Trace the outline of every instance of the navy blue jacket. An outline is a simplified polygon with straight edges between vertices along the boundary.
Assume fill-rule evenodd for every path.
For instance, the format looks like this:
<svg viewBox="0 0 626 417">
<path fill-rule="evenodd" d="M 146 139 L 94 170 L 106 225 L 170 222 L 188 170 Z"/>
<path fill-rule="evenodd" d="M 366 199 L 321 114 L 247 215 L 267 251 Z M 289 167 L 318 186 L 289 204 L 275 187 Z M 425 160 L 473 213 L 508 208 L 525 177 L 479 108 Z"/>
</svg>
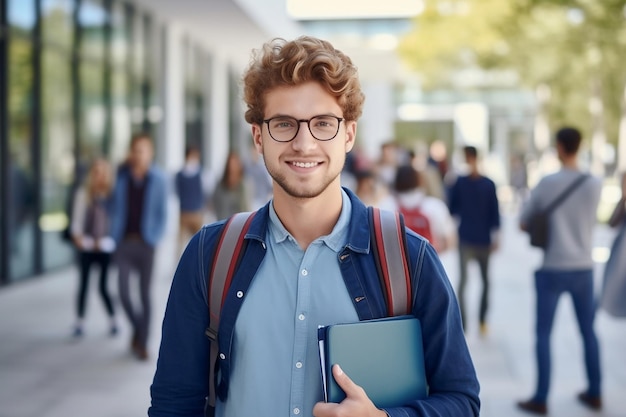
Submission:
<svg viewBox="0 0 626 417">
<path fill-rule="evenodd" d="M 188 175 L 182 171 L 179 171 L 175 177 L 175 187 L 179 200 L 180 212 L 197 212 L 203 210 L 205 199 L 202 182 L 202 173 L 199 171 L 192 175 Z"/>
<path fill-rule="evenodd" d="M 468 175 L 459 177 L 451 189 L 448 196 L 448 202 L 450 213 L 460 219 L 458 230 L 459 241 L 463 244 L 482 246 L 489 246 L 492 242 L 492 233 L 500 228 L 500 220 L 499 207 L 495 183 L 490 179 L 484 176 L 474 177 Z"/>
<path fill-rule="evenodd" d="M 204 227 L 193 237 L 181 259 L 174 277 L 163 324 L 162 342 L 154 380 L 151 387 L 152 403 L 148 413 L 152 417 L 190 416 L 202 417 L 208 388 L 209 339 L 204 335 L 208 324 L 207 275 L 224 221 L 222 221 Z M 404 407 L 385 410 L 391 416 L 435 416 L 466 417 L 479 415 L 479 385 L 463 332 L 457 301 L 443 267 L 431 245 L 416 234 L 407 231 L 414 292 L 412 314 L 422 322 L 426 374 L 429 387 L 429 398 L 417 400 Z M 347 243 L 337 257 L 346 286 L 361 320 L 386 316 L 385 300 L 382 293 L 370 244 L 370 234 L 367 208 L 354 194 L 346 190 L 353 204 Z M 251 282 L 265 254 L 265 239 L 269 218 L 269 206 L 265 204 L 254 218 L 245 237 L 248 243 L 240 266 L 235 273 L 221 313 L 219 333 L 219 351 L 225 358 L 218 359 L 221 375 L 217 395 L 222 399 L 239 394 L 228 391 L 232 336 L 237 316 Z"/>
</svg>

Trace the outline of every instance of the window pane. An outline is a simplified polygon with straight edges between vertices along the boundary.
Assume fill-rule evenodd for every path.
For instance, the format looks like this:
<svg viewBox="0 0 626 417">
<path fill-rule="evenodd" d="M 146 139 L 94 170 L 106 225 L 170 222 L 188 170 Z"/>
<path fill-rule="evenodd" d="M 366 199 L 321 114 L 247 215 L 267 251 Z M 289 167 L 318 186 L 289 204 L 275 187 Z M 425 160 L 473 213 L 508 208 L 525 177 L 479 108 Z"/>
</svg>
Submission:
<svg viewBox="0 0 626 417">
<path fill-rule="evenodd" d="M 106 12 L 101 3 L 93 1 L 82 1 L 78 16 L 81 32 L 81 53 L 84 57 L 88 57 L 98 59 L 102 59 L 104 52 L 104 28 L 106 20 Z"/>
<path fill-rule="evenodd" d="M 72 21 L 73 5 L 73 0 L 42 0 L 42 38 L 45 43 L 64 48 L 69 50 L 72 44 L 73 38 L 73 25 Z"/>
<path fill-rule="evenodd" d="M 132 54 L 133 71 L 135 75 L 141 78 L 145 72 L 145 51 L 146 43 L 144 37 L 144 22 L 143 15 L 137 13 L 133 16 L 132 37 L 133 47 Z"/>
<path fill-rule="evenodd" d="M 31 32 L 34 26 L 36 18 L 35 13 L 34 0 L 8 0 L 8 22 L 11 27 L 24 32 Z"/>
<path fill-rule="evenodd" d="M 81 107 L 81 131 L 79 136 L 80 140 L 81 158 L 86 160 L 102 155 L 106 117 L 106 112 L 103 100 L 103 71 L 102 66 L 84 62 L 80 69 Z"/>
<path fill-rule="evenodd" d="M 149 26 L 149 31 L 147 48 L 149 48 L 149 52 L 148 56 L 149 60 L 148 69 L 149 88 L 147 116 L 150 129 L 158 143 L 165 139 L 156 136 L 163 130 L 160 127 L 163 117 L 163 92 L 161 91 L 163 75 L 161 71 L 163 67 L 163 57 L 162 53 L 163 47 L 162 28 L 151 19 Z M 163 163 L 163 159 L 158 162 Z"/>
<path fill-rule="evenodd" d="M 68 203 L 70 185 L 73 180 L 74 169 L 73 140 L 71 68 L 69 56 L 48 48 L 43 51 L 42 62 L 42 95 L 43 117 L 41 154 L 42 162 L 42 170 L 45 174 L 42 179 L 42 212 L 39 222 L 43 235 L 43 261 L 44 269 L 65 265 L 72 261 L 72 250 L 70 246 L 61 240 L 61 232 L 67 224 L 66 208 Z"/>
<path fill-rule="evenodd" d="M 32 96 L 33 74 L 31 63 L 32 57 L 32 43 L 28 40 L 21 37 L 13 37 L 9 46 L 9 132 L 10 174 L 9 183 L 11 199 L 7 209 L 10 227 L 8 231 L 10 247 L 10 280 L 14 280 L 34 274 L 35 197 L 33 164 L 31 151 L 32 147 Z"/>
<path fill-rule="evenodd" d="M 122 2 L 115 2 L 113 6 L 112 15 L 112 43 L 111 47 L 113 64 L 117 66 L 124 66 L 128 58 L 128 36 L 129 38 L 126 15 Z"/>
<path fill-rule="evenodd" d="M 128 74 L 123 70 L 115 70 L 112 74 L 112 134 L 111 159 L 116 163 L 122 161 L 126 156 L 131 133 L 131 119 L 128 100 L 129 90 L 129 85 Z"/>
</svg>

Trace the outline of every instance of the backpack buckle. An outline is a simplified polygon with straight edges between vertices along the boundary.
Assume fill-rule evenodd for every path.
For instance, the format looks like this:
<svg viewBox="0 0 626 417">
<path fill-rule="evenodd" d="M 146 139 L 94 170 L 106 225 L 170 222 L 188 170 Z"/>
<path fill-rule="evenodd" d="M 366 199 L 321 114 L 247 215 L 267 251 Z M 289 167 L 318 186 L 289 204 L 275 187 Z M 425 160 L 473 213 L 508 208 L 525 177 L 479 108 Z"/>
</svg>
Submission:
<svg viewBox="0 0 626 417">
<path fill-rule="evenodd" d="M 207 327 L 207 328 L 205 331 L 205 335 L 213 342 L 215 342 L 217 339 L 217 331 L 216 331 L 209 327 Z"/>
</svg>

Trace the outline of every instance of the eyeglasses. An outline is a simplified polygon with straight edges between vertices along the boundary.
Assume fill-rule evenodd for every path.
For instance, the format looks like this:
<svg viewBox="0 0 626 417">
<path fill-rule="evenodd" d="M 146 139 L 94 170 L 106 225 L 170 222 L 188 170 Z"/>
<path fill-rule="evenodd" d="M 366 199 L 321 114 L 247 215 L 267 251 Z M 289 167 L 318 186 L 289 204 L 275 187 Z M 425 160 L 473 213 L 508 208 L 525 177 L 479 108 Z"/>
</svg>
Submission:
<svg viewBox="0 0 626 417">
<path fill-rule="evenodd" d="M 277 142 L 290 142 L 296 137 L 299 131 L 301 123 L 306 123 L 311 134 L 316 140 L 323 141 L 329 141 L 337 136 L 341 122 L 344 118 L 328 115 L 320 115 L 307 119 L 299 119 L 289 116 L 279 116 L 264 120 L 262 121 L 267 124 L 270 136 Z"/>
</svg>

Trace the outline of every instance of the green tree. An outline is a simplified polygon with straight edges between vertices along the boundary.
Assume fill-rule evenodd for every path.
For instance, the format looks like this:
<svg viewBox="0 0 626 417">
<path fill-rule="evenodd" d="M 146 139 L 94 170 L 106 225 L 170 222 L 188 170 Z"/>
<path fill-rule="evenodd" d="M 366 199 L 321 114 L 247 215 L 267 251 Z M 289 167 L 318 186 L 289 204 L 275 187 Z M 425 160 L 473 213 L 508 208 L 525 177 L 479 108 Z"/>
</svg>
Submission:
<svg viewBox="0 0 626 417">
<path fill-rule="evenodd" d="M 620 65 L 626 49 L 625 0 L 608 0 L 600 2 L 593 0 L 438 0 L 426 0 L 425 12 L 415 19 L 415 28 L 401 42 L 400 53 L 411 67 L 422 74 L 425 88 L 437 88 L 451 85 L 452 75 L 465 68 L 480 68 L 486 71 L 512 71 L 518 78 L 519 86 L 551 92 L 544 109 L 551 129 L 566 123 L 578 125 L 588 137 L 600 138 L 595 147 L 596 160 L 601 157 L 602 138 L 606 136 L 610 142 L 616 143 L 623 110 L 622 99 L 626 82 L 626 74 Z"/>
</svg>

